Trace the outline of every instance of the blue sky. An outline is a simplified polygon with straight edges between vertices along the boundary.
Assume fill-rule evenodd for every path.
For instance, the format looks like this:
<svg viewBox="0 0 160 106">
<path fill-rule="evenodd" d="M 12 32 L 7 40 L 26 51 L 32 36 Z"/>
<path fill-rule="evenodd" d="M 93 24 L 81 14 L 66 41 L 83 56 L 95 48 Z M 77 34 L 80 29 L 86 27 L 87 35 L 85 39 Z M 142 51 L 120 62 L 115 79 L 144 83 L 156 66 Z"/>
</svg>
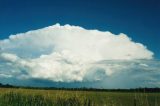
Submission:
<svg viewBox="0 0 160 106">
<path fill-rule="evenodd" d="M 159 0 L 25 0 L 0 0 L 0 82 L 18 85 L 39 86 L 75 87 L 85 87 L 108 88 L 124 88 L 147 87 L 160 87 L 160 77 L 159 79 L 160 71 L 160 46 L 160 4 Z"/>
<path fill-rule="evenodd" d="M 160 4 L 159 0 L 99 0 L 66 0 L 39 0 L 41 1 L 33 0 L 26 0 L 28 1 L 20 0 L 0 0 L 0 39 L 7 38 L 9 35 L 27 31 L 44 27 L 55 24 L 56 23 L 76 25 L 81 26 L 88 29 L 97 29 L 105 31 L 110 31 L 113 33 L 118 34 L 122 32 L 126 34 L 134 40 L 134 41 L 143 43 L 145 45 L 151 50 L 155 53 L 155 58 L 160 58 L 160 47 L 159 49 L 160 41 L 160 30 L 159 32 L 160 26 Z"/>
</svg>

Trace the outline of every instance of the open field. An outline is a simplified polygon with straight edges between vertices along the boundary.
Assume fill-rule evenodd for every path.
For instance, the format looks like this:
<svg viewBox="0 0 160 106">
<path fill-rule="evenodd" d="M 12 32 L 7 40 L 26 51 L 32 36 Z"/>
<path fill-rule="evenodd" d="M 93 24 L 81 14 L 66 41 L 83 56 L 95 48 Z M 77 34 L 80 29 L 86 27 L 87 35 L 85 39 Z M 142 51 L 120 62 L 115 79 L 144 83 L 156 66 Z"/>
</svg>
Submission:
<svg viewBox="0 0 160 106">
<path fill-rule="evenodd" d="M 12 88 L 0 88 L 0 106 L 160 106 L 160 93 L 146 93 L 126 92 L 109 92 L 91 91 L 77 91 L 57 90 L 42 90 L 32 89 Z"/>
</svg>

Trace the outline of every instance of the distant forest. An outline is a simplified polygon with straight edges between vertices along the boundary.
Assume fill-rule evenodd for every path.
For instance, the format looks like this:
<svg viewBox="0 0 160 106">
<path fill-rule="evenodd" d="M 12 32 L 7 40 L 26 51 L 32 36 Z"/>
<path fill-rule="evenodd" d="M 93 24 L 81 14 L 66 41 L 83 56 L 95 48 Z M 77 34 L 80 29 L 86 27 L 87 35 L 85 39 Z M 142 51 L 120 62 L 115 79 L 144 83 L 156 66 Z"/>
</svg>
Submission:
<svg viewBox="0 0 160 106">
<path fill-rule="evenodd" d="M 150 93 L 155 92 L 160 93 L 160 88 L 138 88 L 124 89 L 105 89 L 91 88 L 81 87 L 83 88 L 67 88 L 61 87 L 63 88 L 51 87 L 36 87 L 22 86 L 16 86 L 8 84 L 4 84 L 0 83 L 0 88 L 18 88 L 33 89 L 37 89 L 52 90 L 67 90 L 82 91 L 97 91 L 112 92 L 152 92 Z"/>
</svg>

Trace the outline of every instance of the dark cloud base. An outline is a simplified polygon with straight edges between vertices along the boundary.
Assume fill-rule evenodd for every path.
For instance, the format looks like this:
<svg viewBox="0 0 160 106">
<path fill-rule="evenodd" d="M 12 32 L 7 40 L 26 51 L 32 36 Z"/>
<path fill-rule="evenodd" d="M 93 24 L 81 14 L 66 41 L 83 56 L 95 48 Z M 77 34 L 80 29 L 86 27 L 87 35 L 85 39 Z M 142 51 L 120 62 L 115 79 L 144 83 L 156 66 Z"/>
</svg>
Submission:
<svg viewBox="0 0 160 106">
<path fill-rule="evenodd" d="M 97 81 L 88 80 L 80 82 L 75 81 L 73 82 L 56 82 L 49 80 L 42 79 L 38 78 L 18 79 L 18 77 L 11 77 L 5 78 L 0 77 L 0 81 L 5 84 L 8 83 L 13 85 L 24 86 L 44 87 L 57 87 L 76 88 L 82 87 L 95 88 L 129 88 L 148 87 L 160 87 L 160 80 L 159 75 L 160 77 L 160 72 L 159 67 L 160 69 L 160 64 L 159 60 L 138 60 L 134 61 L 104 61 L 96 63 L 95 67 L 108 66 L 108 64 L 116 65 L 118 64 L 121 66 L 123 66 L 123 68 L 119 70 L 115 70 L 118 71 L 111 75 L 105 76 L 101 80 Z M 1 71 L 0 69 L 0 73 L 3 73 L 2 69 Z M 92 76 L 95 77 L 97 76 Z"/>
</svg>

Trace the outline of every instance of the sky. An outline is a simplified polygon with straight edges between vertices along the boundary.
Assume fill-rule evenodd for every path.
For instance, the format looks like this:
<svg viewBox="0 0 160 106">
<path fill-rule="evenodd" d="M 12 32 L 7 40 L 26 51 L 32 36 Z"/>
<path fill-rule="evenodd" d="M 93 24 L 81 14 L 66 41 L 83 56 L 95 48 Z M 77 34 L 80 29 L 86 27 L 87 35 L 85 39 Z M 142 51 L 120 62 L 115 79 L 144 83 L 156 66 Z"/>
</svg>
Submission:
<svg viewBox="0 0 160 106">
<path fill-rule="evenodd" d="M 159 63 L 160 55 L 160 31 L 159 33 L 160 25 L 160 0 L 66 0 L 39 0 L 41 1 L 33 0 L 0 0 L 0 75 L 1 83 L 9 83 L 19 85 L 53 86 L 64 87 L 79 87 L 114 88 L 120 88 L 149 87 L 160 87 L 160 80 L 158 77 L 160 74 L 160 61 Z"/>
</svg>

